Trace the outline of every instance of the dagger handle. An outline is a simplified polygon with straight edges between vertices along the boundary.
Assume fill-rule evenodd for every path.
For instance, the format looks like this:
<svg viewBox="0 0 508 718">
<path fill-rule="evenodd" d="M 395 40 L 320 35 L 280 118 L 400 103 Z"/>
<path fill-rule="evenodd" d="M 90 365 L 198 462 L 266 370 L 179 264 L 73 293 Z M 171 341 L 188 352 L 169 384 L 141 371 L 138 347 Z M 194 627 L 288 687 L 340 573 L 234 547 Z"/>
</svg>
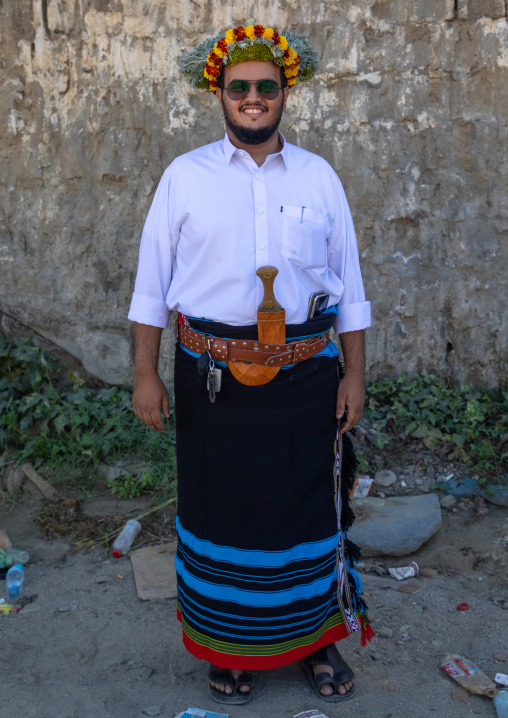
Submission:
<svg viewBox="0 0 508 718">
<path fill-rule="evenodd" d="M 276 300 L 273 287 L 274 281 L 278 273 L 278 269 L 274 266 L 266 265 L 257 269 L 256 274 L 261 280 L 263 284 L 264 294 L 263 300 L 259 306 L 257 311 L 266 312 L 278 312 L 283 309 Z"/>
</svg>

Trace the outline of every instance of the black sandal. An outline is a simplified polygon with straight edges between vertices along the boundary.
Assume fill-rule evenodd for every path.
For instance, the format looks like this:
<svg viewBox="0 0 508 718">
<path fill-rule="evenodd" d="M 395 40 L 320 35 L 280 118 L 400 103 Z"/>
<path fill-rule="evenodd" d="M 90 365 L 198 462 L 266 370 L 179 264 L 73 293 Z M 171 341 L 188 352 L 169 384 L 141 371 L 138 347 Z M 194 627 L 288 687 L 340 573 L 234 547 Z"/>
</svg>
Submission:
<svg viewBox="0 0 508 718">
<path fill-rule="evenodd" d="M 309 655 L 300 661 L 300 665 L 311 686 L 318 697 L 325 701 L 332 702 L 340 702 L 351 699 L 355 693 L 355 686 L 354 684 L 347 693 L 343 694 L 338 693 L 338 688 L 346 682 L 353 680 L 354 674 L 352 670 L 347 664 L 338 651 L 335 644 L 330 644 Z M 321 672 L 315 675 L 313 667 L 319 664 L 323 664 L 332 667 L 334 672 L 332 676 L 326 672 Z M 320 689 L 327 684 L 333 686 L 334 692 L 329 695 L 324 695 Z"/>
<path fill-rule="evenodd" d="M 227 694 L 209 683 L 209 688 L 211 696 L 216 702 L 221 703 L 234 704 L 238 705 L 247 703 L 251 698 L 253 687 L 253 678 L 251 670 L 241 673 L 239 677 L 235 679 L 232 674 L 230 669 L 222 669 L 210 664 L 208 677 L 210 681 L 227 685 L 231 687 L 233 693 Z M 246 685 L 250 687 L 250 691 L 240 691 L 239 688 Z"/>
</svg>

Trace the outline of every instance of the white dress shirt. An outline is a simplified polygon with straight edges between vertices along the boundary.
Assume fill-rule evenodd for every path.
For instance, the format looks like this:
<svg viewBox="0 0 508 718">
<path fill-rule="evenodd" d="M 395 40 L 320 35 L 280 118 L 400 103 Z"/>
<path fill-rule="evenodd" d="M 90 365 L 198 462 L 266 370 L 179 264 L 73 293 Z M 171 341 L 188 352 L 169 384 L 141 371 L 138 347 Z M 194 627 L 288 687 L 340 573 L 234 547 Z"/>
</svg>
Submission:
<svg viewBox="0 0 508 718">
<path fill-rule="evenodd" d="M 286 324 L 303 323 L 306 319 L 310 294 L 321 290 L 329 294 L 328 306 L 337 305 L 334 327 L 338 334 L 370 327 L 370 303 L 365 301 L 354 226 L 341 183 L 332 168 L 323 158 L 288 143 L 279 135 L 284 149 L 268 157 L 259 168 L 249 154 L 234 147 L 227 137 L 176 158 L 164 173 L 153 200 L 142 234 L 136 283 L 128 318 L 136 322 L 166 329 L 171 309 L 189 316 L 208 319 L 237 326 L 256 324 L 257 309 L 263 298 L 262 284 L 255 271 L 262 265 L 274 265 L 280 270 L 274 285 L 275 297 L 286 310 Z"/>
</svg>

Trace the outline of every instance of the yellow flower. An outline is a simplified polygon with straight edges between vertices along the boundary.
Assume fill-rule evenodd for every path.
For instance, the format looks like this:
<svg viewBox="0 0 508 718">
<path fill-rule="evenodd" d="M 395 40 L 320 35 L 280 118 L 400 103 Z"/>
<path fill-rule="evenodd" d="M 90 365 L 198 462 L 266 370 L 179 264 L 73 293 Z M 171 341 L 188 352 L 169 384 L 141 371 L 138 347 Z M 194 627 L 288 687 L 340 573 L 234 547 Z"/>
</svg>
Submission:
<svg viewBox="0 0 508 718">
<path fill-rule="evenodd" d="M 245 27 L 245 33 L 248 38 L 252 40 L 255 36 L 254 29 L 254 25 L 247 25 L 249 26 Z"/>
<path fill-rule="evenodd" d="M 299 71 L 299 67 L 297 65 L 297 67 L 290 70 L 286 70 L 285 73 L 285 75 L 287 79 L 295 77 L 295 79 L 298 75 Z"/>
<path fill-rule="evenodd" d="M 295 85 L 297 81 L 296 78 L 290 78 L 292 79 L 288 79 L 288 87 L 291 87 Z"/>
<path fill-rule="evenodd" d="M 223 58 L 224 57 L 226 53 L 221 50 L 218 46 L 219 45 L 215 44 L 213 50 L 216 55 L 221 58 Z"/>
<path fill-rule="evenodd" d="M 274 30 L 271 28 L 265 28 L 264 32 L 263 33 L 263 37 L 268 38 L 266 39 L 272 40 L 274 35 Z"/>
<path fill-rule="evenodd" d="M 287 40 L 284 36 L 280 36 L 279 46 L 284 52 L 287 48 L 288 50 L 288 44 Z"/>
<path fill-rule="evenodd" d="M 292 62 L 294 62 L 298 56 L 296 51 L 292 48 L 289 48 L 289 57 L 288 59 Z"/>
<path fill-rule="evenodd" d="M 228 44 L 234 43 L 235 39 L 234 33 L 233 29 L 231 29 L 227 31 L 225 37 L 225 42 Z"/>
</svg>

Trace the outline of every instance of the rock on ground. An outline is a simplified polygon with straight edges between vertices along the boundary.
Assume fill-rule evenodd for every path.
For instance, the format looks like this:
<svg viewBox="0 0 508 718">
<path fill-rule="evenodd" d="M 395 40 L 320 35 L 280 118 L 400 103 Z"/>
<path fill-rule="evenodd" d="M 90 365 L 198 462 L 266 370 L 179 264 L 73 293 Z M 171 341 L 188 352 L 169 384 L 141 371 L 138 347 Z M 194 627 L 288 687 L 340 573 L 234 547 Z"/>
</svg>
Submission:
<svg viewBox="0 0 508 718">
<path fill-rule="evenodd" d="M 440 497 L 439 501 L 442 508 L 450 508 L 456 505 L 458 500 L 454 497 L 456 496 L 449 495 L 444 495 Z"/>
<path fill-rule="evenodd" d="M 349 538 L 361 547 L 365 555 L 378 555 L 383 554 L 399 556 L 409 555 L 418 549 L 433 535 L 440 529 L 442 521 L 438 496 L 432 493 L 418 496 L 393 497 L 381 499 L 372 497 L 356 501 L 354 508 L 357 519 L 349 533 Z"/>
<path fill-rule="evenodd" d="M 155 706 L 151 706 L 144 709 L 143 712 L 146 716 L 152 717 L 159 716 L 162 712 L 163 709 L 162 706 L 157 705 Z"/>
<path fill-rule="evenodd" d="M 378 486 L 388 487 L 392 485 L 396 482 L 397 478 L 396 474 L 390 470 L 380 470 L 375 473 L 374 481 Z"/>
</svg>

